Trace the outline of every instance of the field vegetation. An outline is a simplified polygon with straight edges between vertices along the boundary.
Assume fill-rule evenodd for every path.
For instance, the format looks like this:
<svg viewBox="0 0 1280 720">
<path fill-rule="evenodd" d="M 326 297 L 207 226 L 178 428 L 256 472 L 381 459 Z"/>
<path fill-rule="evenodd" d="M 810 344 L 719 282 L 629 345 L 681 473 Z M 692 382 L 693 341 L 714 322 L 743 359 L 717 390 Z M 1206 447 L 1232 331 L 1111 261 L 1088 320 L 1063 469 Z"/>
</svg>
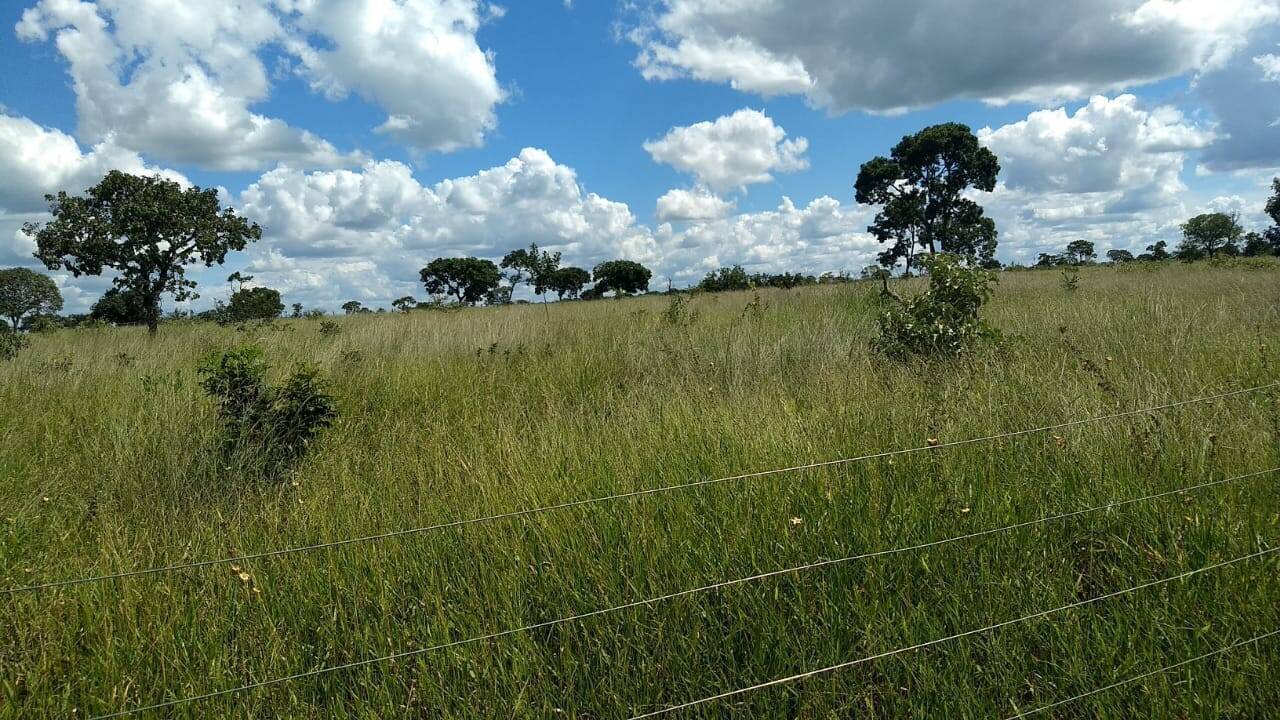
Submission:
<svg viewBox="0 0 1280 720">
<path fill-rule="evenodd" d="M 1280 377 L 1280 262 L 1229 257 L 1196 264 L 1143 262 L 1079 267 L 1069 288 L 1058 270 L 1004 272 L 981 313 L 993 339 L 950 359 L 890 359 L 875 349 L 887 300 L 880 280 L 804 287 L 225 324 L 175 320 L 151 337 L 145 327 L 86 327 L 38 333 L 0 369 L 0 579 L 4 588 L 273 550 L 894 449 L 943 444 L 926 452 L 729 482 L 256 561 L 0 595 L 0 718 L 93 717 L 529 625 L 777 569 L 944 539 L 1280 466 L 1280 388 L 1010 439 L 945 448 L 947 443 L 1275 383 Z M 139 714 L 167 718 L 627 718 L 722 692 L 903 647 L 1133 587 L 1280 546 L 1279 473 L 958 542 L 789 574 L 534 630 Z M 1280 628 L 1280 554 L 1273 554 L 1042 618 L 673 713 L 679 718 L 1004 718 Z M 1264 718 L 1280 706 L 1280 642 L 1271 639 L 1053 709 L 1046 717 Z M 228 451 L 226 411 L 208 394 L 210 358 L 234 349 L 276 400 L 303 376 L 337 411 L 281 473 Z M 901 298 L 919 296 L 928 279 L 882 280 Z"/>
</svg>

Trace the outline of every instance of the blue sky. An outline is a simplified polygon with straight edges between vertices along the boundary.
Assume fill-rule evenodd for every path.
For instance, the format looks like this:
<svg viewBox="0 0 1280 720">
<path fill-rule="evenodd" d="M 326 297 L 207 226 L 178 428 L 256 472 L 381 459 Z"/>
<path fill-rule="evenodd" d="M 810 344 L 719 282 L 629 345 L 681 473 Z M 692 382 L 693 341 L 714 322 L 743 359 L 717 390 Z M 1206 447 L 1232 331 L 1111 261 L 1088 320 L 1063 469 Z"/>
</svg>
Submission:
<svg viewBox="0 0 1280 720">
<path fill-rule="evenodd" d="M 682 285 L 721 264 L 740 263 L 758 270 L 855 271 L 872 261 L 878 246 L 863 232 L 875 210 L 854 205 L 851 188 L 859 166 L 909 133 L 938 122 L 967 122 L 1003 160 L 1002 186 L 982 201 L 1001 229 L 1001 259 L 1020 262 L 1079 237 L 1138 250 L 1156 239 L 1176 239 L 1177 223 L 1198 211 L 1224 208 L 1256 224 L 1280 159 L 1280 13 L 1275 0 L 1085 0 L 1068 8 L 1036 9 L 1015 0 L 928 2 L 897 9 L 870 2 L 739 2 L 732 14 L 711 0 L 635 2 L 535 0 L 497 5 L 470 0 L 253 0 L 186 4 L 179 13 L 157 0 L 23 0 L 0 7 L 0 61 L 12 71 L 0 74 L 0 264 L 31 264 L 20 222 L 40 219 L 38 196 L 55 187 L 78 192 L 108 168 L 166 172 L 191 183 L 225 188 L 225 200 L 264 224 L 265 240 L 224 268 L 196 274 L 210 303 L 232 269 L 246 269 L 293 301 L 332 308 L 353 297 L 377 306 L 406 293 L 422 294 L 415 269 L 441 254 L 500 255 L 503 250 L 536 241 L 587 267 L 609 257 L 634 257 Z M 106 280 L 60 278 L 71 310 L 83 309 L 106 287 Z"/>
</svg>

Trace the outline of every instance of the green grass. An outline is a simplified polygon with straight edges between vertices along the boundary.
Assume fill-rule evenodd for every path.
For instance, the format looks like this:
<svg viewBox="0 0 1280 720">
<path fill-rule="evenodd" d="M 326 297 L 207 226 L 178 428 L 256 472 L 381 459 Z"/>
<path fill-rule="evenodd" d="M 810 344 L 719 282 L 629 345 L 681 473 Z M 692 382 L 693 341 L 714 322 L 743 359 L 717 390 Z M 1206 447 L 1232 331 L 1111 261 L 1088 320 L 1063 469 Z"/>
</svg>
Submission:
<svg viewBox="0 0 1280 720">
<path fill-rule="evenodd" d="M 339 336 L 322 337 L 314 320 L 249 330 L 170 324 L 153 341 L 140 329 L 74 330 L 38 337 L 16 361 L 0 364 L 0 584 L 7 587 L 321 542 L 689 481 L 1013 431 L 1280 380 L 1280 266 L 1207 265 L 1084 270 L 1077 292 L 1066 291 L 1057 272 L 1005 273 L 987 316 L 1006 340 L 962 363 L 901 365 L 869 352 L 879 301 L 870 284 L 761 292 L 762 312 L 746 312 L 752 293 L 695 296 L 687 325 L 666 322 L 667 298 L 344 318 Z M 247 564 L 248 583 L 225 566 L 0 597 L 0 718 L 85 717 L 483 634 L 826 558 L 917 544 L 1280 465 L 1280 392 L 1273 390 L 1051 433 L 736 482 Z M 1280 545 L 1280 473 L 983 538 L 806 572 L 144 715 L 168 718 L 619 718 L 995 623 Z M 678 718 L 1000 718 L 1280 628 L 1280 553 L 1037 620 L 689 710 Z M 331 381 L 342 415 L 289 482 L 266 483 L 219 461 L 215 408 L 198 387 L 194 366 L 206 351 L 257 341 L 282 375 L 294 362 L 316 361 Z M 1045 717 L 1261 718 L 1280 712 L 1280 641 L 1272 640 L 1066 706 Z"/>
</svg>

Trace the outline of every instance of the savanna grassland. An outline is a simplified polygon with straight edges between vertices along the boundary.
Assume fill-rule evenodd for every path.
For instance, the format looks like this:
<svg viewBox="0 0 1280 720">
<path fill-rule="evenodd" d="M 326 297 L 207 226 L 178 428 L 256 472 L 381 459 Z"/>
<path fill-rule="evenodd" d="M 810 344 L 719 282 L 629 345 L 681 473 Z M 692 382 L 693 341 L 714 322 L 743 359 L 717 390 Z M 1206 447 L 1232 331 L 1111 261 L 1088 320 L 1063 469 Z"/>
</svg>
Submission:
<svg viewBox="0 0 1280 720">
<path fill-rule="evenodd" d="M 1032 428 L 1280 381 L 1280 265 L 1257 262 L 1084 269 L 1073 292 L 1056 271 L 1005 273 L 985 315 L 1005 339 L 959 362 L 892 363 L 870 350 L 881 301 L 874 283 L 696 296 L 681 306 L 664 297 L 341 318 L 339 334 L 321 334 L 316 319 L 245 328 L 172 322 L 153 340 L 140 328 L 63 330 L 33 337 L 31 347 L 0 367 L 0 580 L 6 588 L 348 538 L 661 486 Z M 1280 388 L 1010 439 L 712 485 L 278 558 L 0 596 L 0 718 L 90 717 L 532 624 L 781 568 L 938 540 L 1280 466 Z M 1280 546 L 1280 472 L 920 550 L 849 562 L 137 715 L 168 718 L 625 718 L 761 682 L 939 638 L 1121 590 Z M 1004 718 L 1280 628 L 1280 552 L 1018 624 L 672 713 L 699 718 Z M 319 364 L 341 414 L 290 477 L 269 482 L 220 455 L 216 411 L 194 371 L 205 353 L 256 342 L 280 375 L 302 360 Z M 1271 639 L 1056 708 L 1041 717 L 1261 718 L 1280 714 L 1280 639 Z"/>
</svg>

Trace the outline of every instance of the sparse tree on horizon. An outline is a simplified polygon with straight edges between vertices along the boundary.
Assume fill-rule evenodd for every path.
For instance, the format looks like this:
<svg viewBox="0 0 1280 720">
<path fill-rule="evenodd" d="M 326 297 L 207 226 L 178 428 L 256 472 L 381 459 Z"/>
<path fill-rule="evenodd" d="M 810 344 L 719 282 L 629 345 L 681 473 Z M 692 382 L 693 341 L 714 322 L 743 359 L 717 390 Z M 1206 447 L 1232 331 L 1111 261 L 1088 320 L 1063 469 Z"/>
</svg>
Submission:
<svg viewBox="0 0 1280 720">
<path fill-rule="evenodd" d="M 498 287 L 501 277 L 499 269 L 493 262 L 473 257 L 464 258 L 437 258 L 420 271 L 420 277 L 428 293 L 433 295 L 452 294 L 459 303 L 474 304 L 485 298 L 493 288 Z"/>
<path fill-rule="evenodd" d="M 1235 244 L 1243 232 L 1236 216 L 1219 212 L 1196 215 L 1181 226 L 1184 238 L 1178 249 L 1178 254 L 1182 259 L 1189 260 L 1207 256 L 1211 258 L 1221 251 L 1230 254 L 1238 254 L 1238 248 Z"/>
<path fill-rule="evenodd" d="M 611 291 L 618 297 L 646 292 L 652 275 L 649 269 L 637 262 L 626 260 L 613 260 L 601 263 L 594 268 L 593 275 L 596 284 L 594 290 L 601 295 Z"/>
</svg>

